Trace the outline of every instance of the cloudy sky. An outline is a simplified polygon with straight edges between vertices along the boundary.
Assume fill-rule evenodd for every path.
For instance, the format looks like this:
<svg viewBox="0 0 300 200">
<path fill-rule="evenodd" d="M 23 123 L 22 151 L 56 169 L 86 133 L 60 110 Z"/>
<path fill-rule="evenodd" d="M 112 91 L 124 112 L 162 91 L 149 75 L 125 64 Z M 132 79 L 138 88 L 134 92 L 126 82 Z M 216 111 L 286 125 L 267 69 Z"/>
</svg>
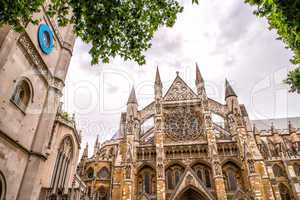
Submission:
<svg viewBox="0 0 300 200">
<path fill-rule="evenodd" d="M 125 62 L 119 58 L 112 60 L 110 64 L 100 64 L 96 66 L 91 66 L 88 51 L 90 46 L 77 39 L 64 93 L 64 109 L 71 113 L 75 113 L 79 127 L 83 132 L 83 141 L 93 145 L 98 133 L 101 141 L 109 139 L 118 128 L 120 113 L 126 109 L 126 104 L 131 86 L 135 87 L 140 108 L 151 102 L 153 98 L 153 85 L 156 67 L 158 65 L 165 92 L 174 79 L 178 70 L 182 78 L 194 89 L 195 69 L 196 61 L 205 80 L 208 96 L 213 99 L 224 102 L 224 83 L 225 77 L 229 80 L 239 97 L 239 102 L 245 104 L 252 119 L 289 117 L 300 116 L 300 108 L 299 103 L 300 95 L 288 93 L 288 87 L 281 82 L 287 74 L 291 54 L 284 46 L 283 42 L 276 40 L 277 34 L 273 31 L 269 31 L 266 20 L 257 17 L 252 14 L 252 8 L 241 0 L 201 0 L 199 5 L 192 5 L 190 1 L 185 1 L 183 13 L 179 15 L 176 24 L 171 28 L 161 27 L 152 40 L 153 47 L 146 52 L 147 63 L 142 67 L 133 62 Z"/>
</svg>

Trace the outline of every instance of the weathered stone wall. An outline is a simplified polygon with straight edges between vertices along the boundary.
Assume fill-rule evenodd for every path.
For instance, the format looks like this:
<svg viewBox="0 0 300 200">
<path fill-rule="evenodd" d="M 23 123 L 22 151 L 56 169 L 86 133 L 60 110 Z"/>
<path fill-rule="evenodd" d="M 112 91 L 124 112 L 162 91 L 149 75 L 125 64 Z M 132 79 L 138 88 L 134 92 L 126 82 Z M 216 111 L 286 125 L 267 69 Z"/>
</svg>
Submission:
<svg viewBox="0 0 300 200">
<path fill-rule="evenodd" d="M 47 55 L 42 52 L 39 46 L 37 37 L 38 25 L 28 24 L 24 33 L 17 33 L 13 31 L 7 26 L 2 27 L 0 31 L 0 119 L 0 155 L 6 155 L 0 158 L 0 169 L 7 181 L 7 192 L 6 199 L 11 200 L 24 198 L 34 200 L 38 198 L 41 186 L 49 184 L 48 176 L 53 168 L 55 155 L 50 155 L 49 161 L 45 162 L 47 158 L 47 150 L 47 146 L 54 121 L 62 88 L 64 85 L 63 81 L 67 72 L 69 61 L 71 57 L 75 38 L 71 28 L 73 26 L 67 26 L 62 29 L 58 28 L 54 21 L 47 17 L 44 12 L 44 8 L 41 8 L 41 12 L 34 15 L 34 18 L 40 19 L 40 24 L 45 23 L 49 26 L 53 33 L 54 50 Z M 10 100 L 16 86 L 21 79 L 26 79 L 30 84 L 31 95 L 29 104 L 26 109 L 21 109 Z M 77 153 L 73 156 L 78 158 L 78 143 L 76 147 Z M 73 172 L 76 164 L 74 160 L 72 166 Z M 64 129 L 62 132 L 71 132 Z M 47 168 L 42 165 L 47 163 Z M 48 172 L 43 174 L 44 169 Z"/>
<path fill-rule="evenodd" d="M 17 197 L 18 189 L 20 186 L 22 179 L 23 174 L 25 169 L 28 157 L 26 153 L 16 146 L 7 141 L 0 137 L 0 169 L 4 175 L 6 180 L 7 188 L 6 196 L 6 200 L 15 200 Z"/>
</svg>

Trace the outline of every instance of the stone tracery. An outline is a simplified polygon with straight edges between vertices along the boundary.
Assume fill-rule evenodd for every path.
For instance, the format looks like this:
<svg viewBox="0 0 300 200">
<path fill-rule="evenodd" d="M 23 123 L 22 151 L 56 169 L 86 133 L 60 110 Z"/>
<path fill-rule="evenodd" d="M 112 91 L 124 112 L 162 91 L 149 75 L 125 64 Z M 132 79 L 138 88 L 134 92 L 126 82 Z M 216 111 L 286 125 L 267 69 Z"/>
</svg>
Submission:
<svg viewBox="0 0 300 200">
<path fill-rule="evenodd" d="M 183 107 L 178 107 L 165 114 L 165 132 L 172 138 L 176 140 L 193 140 L 204 136 L 203 128 L 204 128 L 202 123 L 201 121 L 194 111 L 190 110 L 187 109 L 189 108 Z"/>
</svg>

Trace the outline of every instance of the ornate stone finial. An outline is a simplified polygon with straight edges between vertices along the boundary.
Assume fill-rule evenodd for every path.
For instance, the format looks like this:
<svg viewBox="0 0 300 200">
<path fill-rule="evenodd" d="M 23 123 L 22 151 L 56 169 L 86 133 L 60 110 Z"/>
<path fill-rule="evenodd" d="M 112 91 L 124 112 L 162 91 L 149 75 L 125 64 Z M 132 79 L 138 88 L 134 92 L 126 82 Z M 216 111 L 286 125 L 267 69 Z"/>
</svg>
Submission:
<svg viewBox="0 0 300 200">
<path fill-rule="evenodd" d="M 134 87 L 133 86 L 127 102 L 127 105 L 131 103 L 133 104 L 137 104 L 137 100 Z"/>
<path fill-rule="evenodd" d="M 274 129 L 274 124 L 275 123 L 271 122 L 271 133 L 274 133 L 275 127 Z"/>
<path fill-rule="evenodd" d="M 225 79 L 225 99 L 231 96 L 233 96 L 237 97 L 237 96 L 233 89 L 229 83 L 227 79 Z"/>
<path fill-rule="evenodd" d="M 87 158 L 88 156 L 88 144 L 87 142 L 83 153 L 82 158 Z"/>
<path fill-rule="evenodd" d="M 179 76 L 179 71 L 176 71 L 176 75 Z"/>
<path fill-rule="evenodd" d="M 256 131 L 256 124 L 254 122 L 253 127 L 253 132 L 255 135 Z"/>
<path fill-rule="evenodd" d="M 162 85 L 162 84 L 161 80 L 158 66 L 157 65 L 156 74 L 155 81 L 155 85 L 163 86 Z"/>
<path fill-rule="evenodd" d="M 291 121 L 289 119 L 288 124 L 288 128 L 289 132 L 292 132 L 293 131 L 293 127 Z"/>
<path fill-rule="evenodd" d="M 73 113 L 72 116 L 72 121 L 75 121 L 75 113 Z"/>
<path fill-rule="evenodd" d="M 196 85 L 202 83 L 203 84 L 204 83 L 204 79 L 203 79 L 201 74 L 197 63 L 196 64 Z"/>
</svg>

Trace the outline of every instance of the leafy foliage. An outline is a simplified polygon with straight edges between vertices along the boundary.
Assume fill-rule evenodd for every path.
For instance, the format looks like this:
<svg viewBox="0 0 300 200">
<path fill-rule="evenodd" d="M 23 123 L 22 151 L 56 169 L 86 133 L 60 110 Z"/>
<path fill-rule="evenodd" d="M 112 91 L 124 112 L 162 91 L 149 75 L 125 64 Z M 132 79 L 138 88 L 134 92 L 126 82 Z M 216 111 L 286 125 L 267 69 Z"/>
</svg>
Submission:
<svg viewBox="0 0 300 200">
<path fill-rule="evenodd" d="M 176 0 L 51 0 L 51 3 L 46 10 L 51 17 L 55 17 L 60 25 L 65 25 L 69 23 L 74 24 L 74 33 L 81 38 L 84 42 L 92 44 L 90 52 L 92 59 L 92 64 L 96 64 L 100 61 L 108 63 L 110 58 L 119 55 L 126 60 L 130 59 L 135 61 L 140 64 L 145 64 L 144 51 L 151 47 L 151 40 L 156 30 L 162 25 L 172 26 L 175 23 L 177 14 L 183 11 L 183 9 Z M 12 26 L 18 31 L 22 30 L 22 25 L 19 21 L 26 22 L 32 22 L 37 23 L 32 18 L 33 13 L 39 11 L 40 6 L 45 4 L 45 0 L 0 0 L 1 4 L 0 11 L 0 26 L 4 24 L 8 24 Z"/>
<path fill-rule="evenodd" d="M 261 17 L 266 17 L 270 26 L 269 29 L 276 29 L 280 40 L 281 40 L 292 50 L 294 54 L 292 60 L 291 58 L 291 63 L 295 65 L 300 64 L 300 0 L 244 0 L 248 3 L 257 7 L 255 14 Z M 300 70 L 298 66 L 295 70 L 289 72 L 288 77 L 285 82 L 290 85 L 292 92 L 296 91 L 300 94 Z"/>
<path fill-rule="evenodd" d="M 16 31 L 20 31 L 24 30 L 23 25 L 24 24 L 29 23 L 27 22 L 37 23 L 37 20 L 34 20 L 32 17 L 34 13 L 39 11 L 39 9 L 44 2 L 46 0 L 33 0 L 35 1 L 29 0 L 0 0 L 0 27 L 4 25 L 4 24 L 8 24 L 12 26 Z"/>
</svg>

